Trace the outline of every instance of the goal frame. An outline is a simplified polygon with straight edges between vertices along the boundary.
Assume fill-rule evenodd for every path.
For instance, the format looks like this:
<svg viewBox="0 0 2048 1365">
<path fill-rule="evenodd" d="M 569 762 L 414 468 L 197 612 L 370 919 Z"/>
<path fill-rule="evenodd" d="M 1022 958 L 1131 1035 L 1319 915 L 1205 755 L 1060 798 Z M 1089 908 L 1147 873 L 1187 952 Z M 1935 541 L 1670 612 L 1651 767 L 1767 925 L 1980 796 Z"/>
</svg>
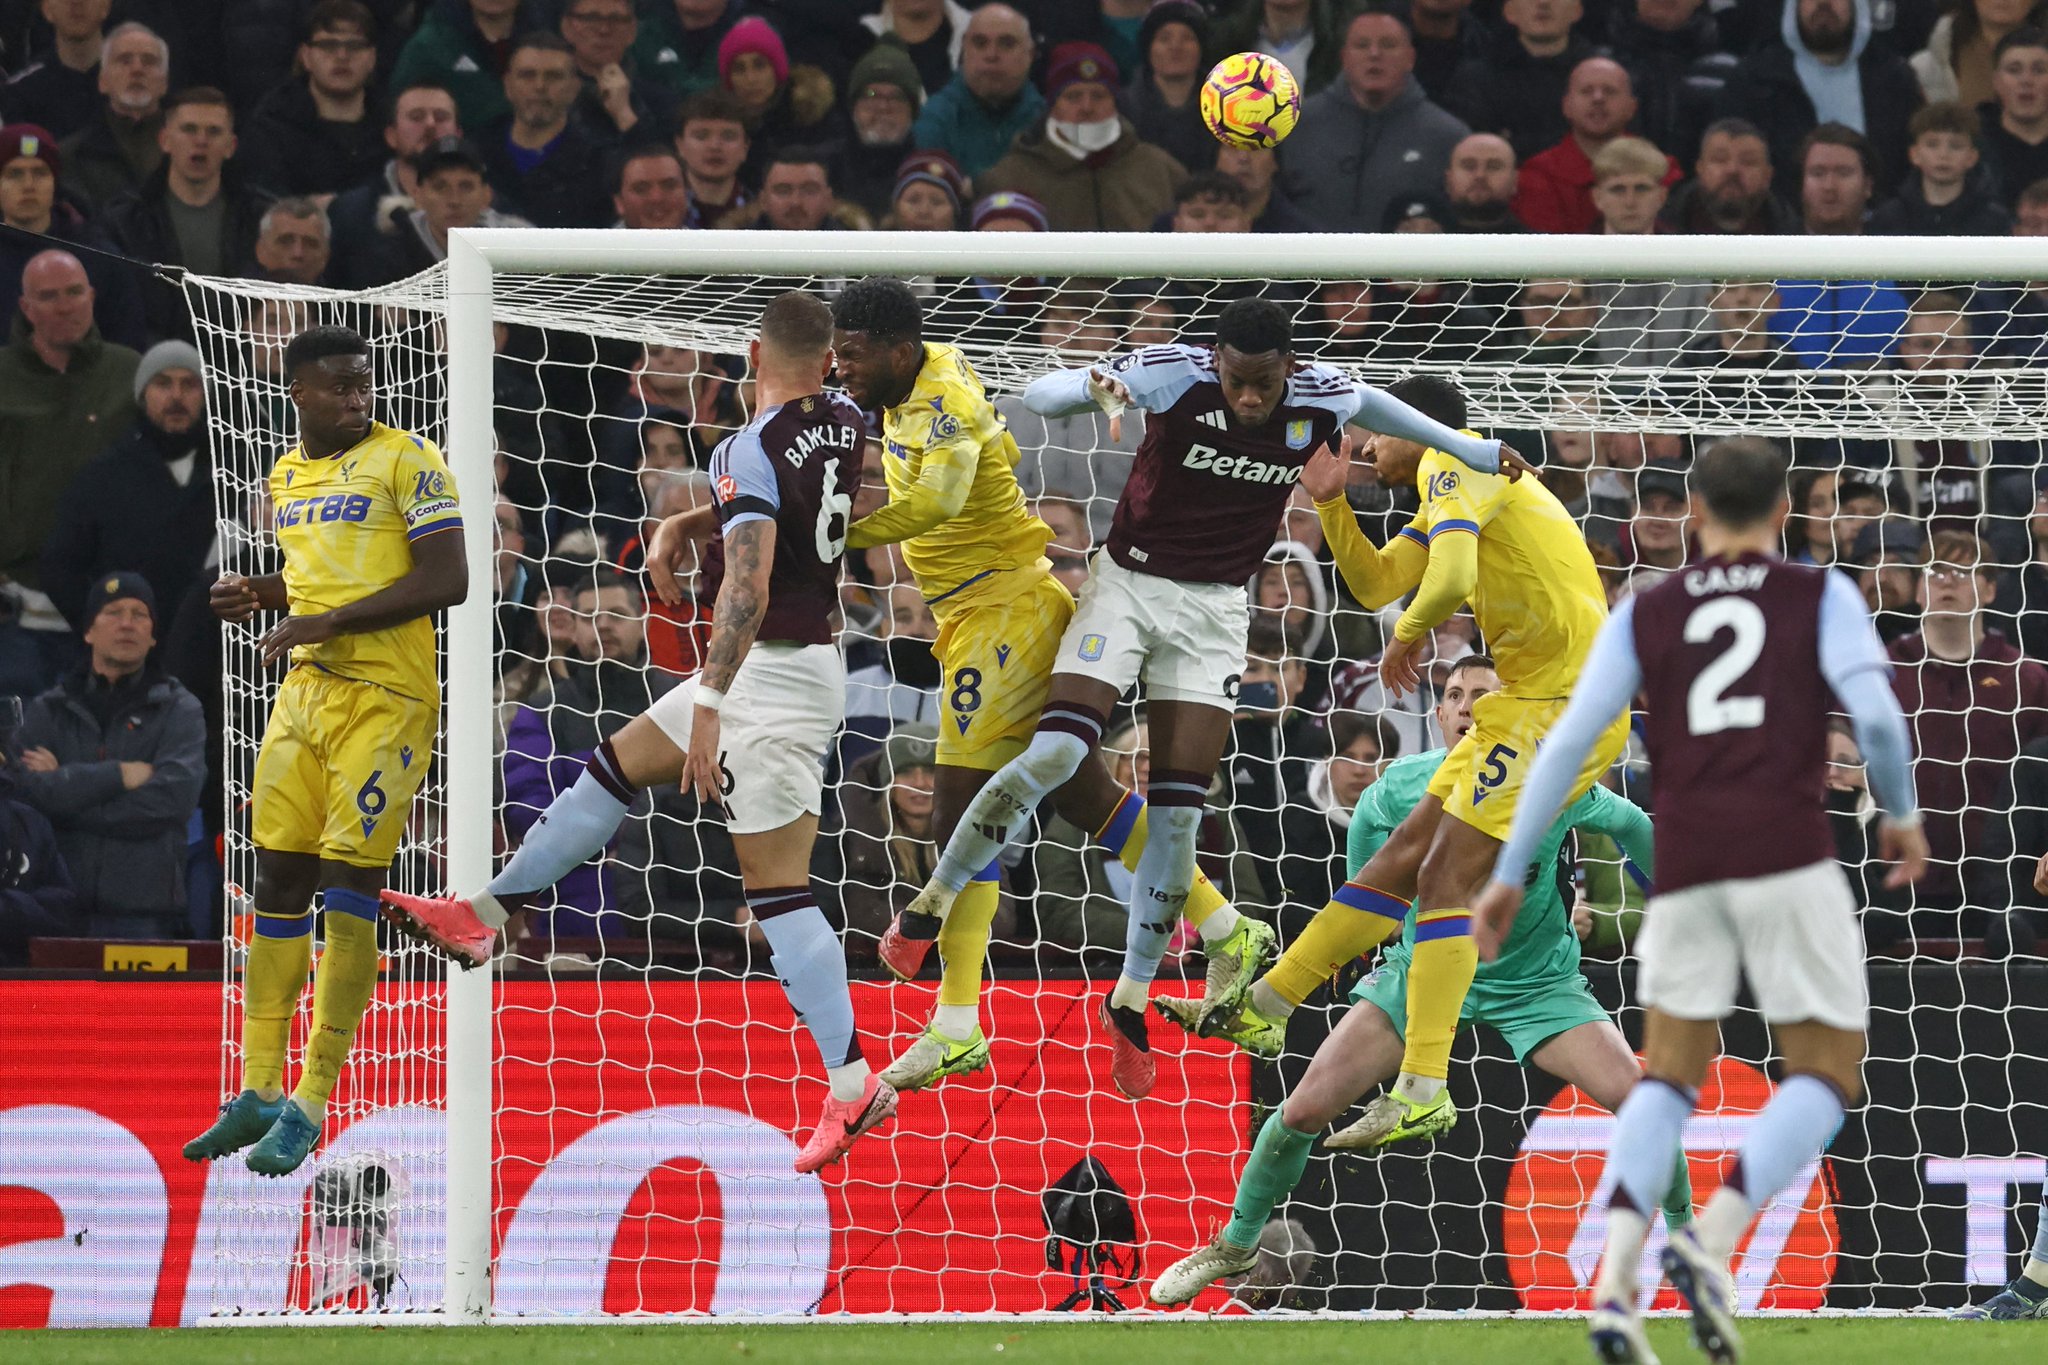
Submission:
<svg viewBox="0 0 2048 1365">
<path fill-rule="evenodd" d="M 1117 277 L 1208 279 L 1569 279 L 1696 281 L 1774 279 L 2014 282 L 2048 278 L 2048 238 L 1357 234 L 973 233 L 471 228 L 451 231 L 446 268 L 447 458 L 472 515 L 465 547 L 471 593 L 447 614 L 444 726 L 450 792 L 490 792 L 497 762 L 492 731 L 493 547 L 479 515 L 494 484 L 493 318 L 496 274 L 696 274 Z M 481 1323 L 492 1317 L 493 1163 L 459 1157 L 493 1150 L 493 967 L 464 971 L 447 969 L 447 1189 L 444 1321 Z M 487 802 L 450 801 L 445 826 L 448 882 L 455 888 L 482 885 L 493 873 L 492 809 Z"/>
</svg>

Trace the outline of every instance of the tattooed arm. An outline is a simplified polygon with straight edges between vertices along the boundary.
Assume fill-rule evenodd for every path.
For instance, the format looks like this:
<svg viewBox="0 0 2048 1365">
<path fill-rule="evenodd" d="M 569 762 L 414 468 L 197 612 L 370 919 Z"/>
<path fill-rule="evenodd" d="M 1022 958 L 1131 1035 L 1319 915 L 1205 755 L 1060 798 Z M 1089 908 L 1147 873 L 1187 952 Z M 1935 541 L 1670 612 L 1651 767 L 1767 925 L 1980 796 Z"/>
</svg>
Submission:
<svg viewBox="0 0 2048 1365">
<path fill-rule="evenodd" d="M 699 700 L 694 710 L 689 751 L 685 758 L 682 785 L 705 801 L 722 805 L 719 710 L 704 703 L 703 690 L 725 693 L 751 647 L 768 604 L 768 587 L 776 540 L 776 523 L 768 517 L 753 516 L 729 526 L 723 539 L 727 568 L 714 608 L 712 628 L 698 682 Z"/>
</svg>

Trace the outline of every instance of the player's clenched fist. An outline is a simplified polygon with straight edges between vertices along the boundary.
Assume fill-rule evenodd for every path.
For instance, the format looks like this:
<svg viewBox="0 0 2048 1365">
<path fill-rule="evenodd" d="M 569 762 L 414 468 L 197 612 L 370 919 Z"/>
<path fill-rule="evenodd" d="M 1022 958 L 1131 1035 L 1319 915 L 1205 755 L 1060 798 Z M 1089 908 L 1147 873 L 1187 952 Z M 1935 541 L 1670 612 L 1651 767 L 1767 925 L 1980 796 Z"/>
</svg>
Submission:
<svg viewBox="0 0 2048 1365">
<path fill-rule="evenodd" d="M 1112 441 L 1121 441 L 1121 415 L 1133 398 L 1127 386 L 1113 374 L 1098 366 L 1089 371 L 1089 392 L 1092 399 L 1109 416 L 1109 434 Z"/>
<path fill-rule="evenodd" d="M 209 593 L 209 604 L 216 615 L 226 622 L 239 623 L 248 620 L 260 607 L 260 600 L 252 581 L 245 576 L 237 574 L 223 574 L 212 586 Z"/>
</svg>

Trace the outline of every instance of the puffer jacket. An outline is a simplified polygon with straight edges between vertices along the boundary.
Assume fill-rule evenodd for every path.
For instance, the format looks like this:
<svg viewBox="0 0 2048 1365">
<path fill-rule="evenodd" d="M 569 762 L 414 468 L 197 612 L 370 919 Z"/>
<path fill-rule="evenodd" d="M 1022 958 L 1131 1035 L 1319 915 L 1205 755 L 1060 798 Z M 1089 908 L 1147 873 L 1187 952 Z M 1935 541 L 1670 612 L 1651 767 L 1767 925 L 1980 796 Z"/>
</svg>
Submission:
<svg viewBox="0 0 2048 1365">
<path fill-rule="evenodd" d="M 1174 194 L 1188 173 L 1169 153 L 1140 139 L 1129 120 L 1120 118 L 1122 136 L 1109 148 L 1080 161 L 1048 140 L 1041 126 L 1020 136 L 1011 152 L 976 180 L 977 195 L 1007 190 L 1029 194 L 1044 205 L 1053 231 L 1142 231 L 1172 206 Z"/>
<path fill-rule="evenodd" d="M 50 749 L 61 765 L 55 772 L 18 771 L 20 796 L 50 819 L 90 928 L 115 920 L 156 919 L 164 932 L 175 932 L 184 920 L 187 827 L 205 778 L 205 725 L 200 701 L 175 680 L 151 666 L 120 699 L 103 725 L 90 702 L 88 689 L 99 686 L 85 667 L 73 672 L 28 704 L 20 734 L 21 747 Z M 148 781 L 131 790 L 123 787 L 122 762 L 145 762 L 155 769 Z"/>
</svg>

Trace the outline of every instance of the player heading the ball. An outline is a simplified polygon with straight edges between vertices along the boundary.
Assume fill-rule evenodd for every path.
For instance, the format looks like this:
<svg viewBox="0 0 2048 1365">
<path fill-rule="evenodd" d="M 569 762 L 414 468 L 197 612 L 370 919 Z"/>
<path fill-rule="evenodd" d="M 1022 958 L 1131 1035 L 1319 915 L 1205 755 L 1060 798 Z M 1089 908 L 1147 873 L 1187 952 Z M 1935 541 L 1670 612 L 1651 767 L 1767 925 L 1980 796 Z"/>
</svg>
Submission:
<svg viewBox="0 0 2048 1365">
<path fill-rule="evenodd" d="M 832 634 L 839 571 L 866 438 L 864 418 L 851 402 L 822 388 L 832 363 L 830 311 L 810 294 L 790 291 L 768 302 L 748 362 L 757 379 L 758 414 L 714 450 L 710 470 L 724 556 L 705 572 L 716 605 L 703 667 L 594 750 L 579 781 L 550 804 L 501 873 L 467 899 L 383 895 L 386 916 L 467 966 L 487 961 L 499 930 L 568 872 L 602 852 L 646 787 L 681 780 L 706 802 L 724 807 L 750 909 L 774 953 L 772 961 L 797 1017 L 817 1045 L 830 1088 L 820 1120 L 794 1162 L 797 1171 L 813 1172 L 842 1157 L 856 1138 L 894 1116 L 897 1095 L 864 1061 L 856 1031 L 842 946 L 811 890 L 809 869 L 822 805 L 824 759 L 843 719 L 846 674 Z M 648 559 L 657 591 L 668 602 L 681 600 L 673 572 L 683 542 L 711 529 L 703 509 L 665 520 Z"/>
<path fill-rule="evenodd" d="M 1493 877 L 1475 906 L 1481 952 L 1491 959 L 1518 904 L 1538 843 L 1591 752 L 1639 693 L 1646 699 L 1646 740 L 1657 787 L 1655 830 L 1657 881 L 1639 944 L 1647 1074 L 1620 1108 L 1607 1168 L 1612 1184 L 1608 1236 L 1589 1329 L 1596 1354 L 1606 1362 L 1654 1361 L 1639 1319 L 1636 1276 L 1650 1210 L 1661 1195 L 1743 976 L 1786 1061 L 1786 1078 L 1750 1127 L 1734 1167 L 1691 1228 L 1672 1233 L 1661 1264 L 1692 1312 L 1695 1342 L 1717 1363 L 1740 1358 L 1728 1259 L 1756 1212 L 1823 1151 L 1859 1094 L 1869 1006 L 1857 905 L 1835 853 L 1824 801 L 1828 718 L 1838 702 L 1849 711 L 1881 812 L 1880 847 L 1894 888 L 1919 878 L 1928 854 L 1913 791 L 1908 730 L 1889 682 L 1890 664 L 1853 583 L 1828 569 L 1790 564 L 1777 557 L 1788 508 L 1783 455 L 1761 438 L 1734 438 L 1709 446 L 1692 472 L 1695 523 L 1705 558 L 1621 606 L 1600 632 L 1567 707 L 1538 753 Z"/>
<path fill-rule="evenodd" d="M 264 665 L 289 657 L 290 668 L 273 704 L 253 775 L 251 839 L 256 848 L 254 930 L 244 971 L 244 1088 L 183 1152 L 191 1160 L 214 1160 L 251 1145 L 248 1168 L 272 1177 L 295 1171 L 319 1140 L 327 1103 L 378 977 L 377 898 L 433 753 L 440 699 L 432 614 L 462 601 L 469 590 L 462 524 L 454 482 L 432 442 L 372 420 L 375 384 L 368 342 L 349 328 L 320 325 L 299 334 L 284 348 L 283 367 L 301 438 L 272 466 L 267 487 L 285 570 L 258 578 L 226 573 L 210 589 L 210 606 L 227 623 L 245 622 L 261 610 L 290 613 L 259 640 Z M 314 1019 L 302 1075 L 288 1100 L 281 1088 L 286 1052 L 310 962 L 315 892 L 325 911 L 325 945 L 315 977 Z"/>
<path fill-rule="evenodd" d="M 1090 762 L 1112 709 L 1135 682 L 1145 684 L 1151 742 L 1151 838 L 1132 879 L 1124 970 L 1102 1007 L 1114 1048 L 1113 1076 L 1126 1095 L 1149 1093 L 1154 1075 L 1144 1012 L 1161 959 L 1189 898 L 1198 824 L 1228 738 L 1249 622 L 1247 583 L 1263 562 L 1305 463 L 1352 422 L 1453 450 L 1479 470 L 1498 470 L 1502 447 L 1452 429 L 1399 400 L 1324 365 L 1296 361 L 1288 312 L 1272 300 L 1245 297 L 1221 310 L 1214 346 L 1164 345 L 1129 353 L 1107 366 L 1060 371 L 1032 382 L 1023 398 L 1032 411 L 1052 417 L 1102 407 L 1117 438 L 1126 406 L 1148 411 L 1146 433 L 1116 508 L 1104 551 L 1096 556 L 1054 659 L 1049 699 L 1028 746 L 977 795 L 947 843 L 934 874 L 905 915 L 944 919 L 975 870 L 991 862 L 1036 805 Z M 1235 910 L 1212 913 L 1196 924 L 1215 971 L 1209 979 L 1210 1007 L 1234 1013 L 1259 961 L 1246 959 Z"/>
</svg>

